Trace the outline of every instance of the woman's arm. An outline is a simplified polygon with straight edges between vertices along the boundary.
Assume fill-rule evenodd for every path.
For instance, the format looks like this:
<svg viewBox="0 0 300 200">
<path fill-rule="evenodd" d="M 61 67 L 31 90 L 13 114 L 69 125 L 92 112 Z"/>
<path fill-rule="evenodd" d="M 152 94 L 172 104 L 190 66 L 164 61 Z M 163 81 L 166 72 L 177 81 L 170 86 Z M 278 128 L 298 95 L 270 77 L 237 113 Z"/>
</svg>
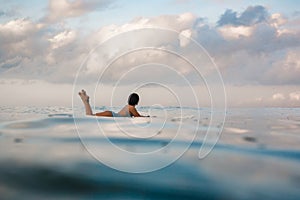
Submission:
<svg viewBox="0 0 300 200">
<path fill-rule="evenodd" d="M 149 116 L 143 116 L 139 114 L 139 113 L 134 106 L 130 106 L 129 108 L 129 112 L 130 112 L 132 116 L 137 117 L 151 117 Z"/>
</svg>

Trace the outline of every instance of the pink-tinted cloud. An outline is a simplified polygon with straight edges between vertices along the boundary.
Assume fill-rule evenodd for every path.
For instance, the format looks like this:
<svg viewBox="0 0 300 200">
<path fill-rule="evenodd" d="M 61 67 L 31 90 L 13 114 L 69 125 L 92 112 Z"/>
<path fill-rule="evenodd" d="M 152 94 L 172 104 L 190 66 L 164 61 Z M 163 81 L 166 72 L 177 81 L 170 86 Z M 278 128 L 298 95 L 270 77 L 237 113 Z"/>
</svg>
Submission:
<svg viewBox="0 0 300 200">
<path fill-rule="evenodd" d="M 45 21 L 51 23 L 61 21 L 65 19 L 70 18 L 78 17 L 80 16 L 96 10 L 107 8 L 113 1 L 111 0 L 88 0 L 90 1 L 82 0 L 76 0 L 72 1 L 64 0 L 50 0 L 49 2 L 48 9 L 48 13 L 45 17 Z"/>
</svg>

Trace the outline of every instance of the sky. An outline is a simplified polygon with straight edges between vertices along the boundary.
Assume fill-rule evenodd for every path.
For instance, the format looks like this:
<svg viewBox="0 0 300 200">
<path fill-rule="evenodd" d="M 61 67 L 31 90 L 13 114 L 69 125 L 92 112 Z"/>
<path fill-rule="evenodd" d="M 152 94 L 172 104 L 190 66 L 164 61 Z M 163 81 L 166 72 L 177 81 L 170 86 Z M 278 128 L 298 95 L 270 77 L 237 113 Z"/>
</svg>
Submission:
<svg viewBox="0 0 300 200">
<path fill-rule="evenodd" d="M 209 1 L 199 0 L 155 0 L 151 1 L 99 0 L 33 0 L 29 1 L 19 0 L 1 1 L 0 16 L 0 73 L 1 105 L 37 105 L 41 106 L 54 105 L 71 106 L 73 100 L 80 105 L 76 92 L 83 87 L 89 92 L 93 104 L 98 106 L 114 104 L 118 106 L 125 103 L 129 93 L 135 90 L 141 94 L 141 105 L 177 105 L 196 106 L 197 102 L 202 106 L 210 106 L 212 102 L 224 101 L 230 107 L 300 107 L 300 30 L 300 7 L 297 0 L 270 0 L 266 1 L 260 0 L 213 0 Z M 123 51 L 143 46 L 147 47 L 152 46 L 159 49 L 134 51 L 119 58 L 106 70 L 105 66 Z M 179 56 L 184 55 L 195 64 L 201 75 L 197 76 L 197 71 Z M 142 31 L 146 28 L 155 29 L 153 33 Z M 173 51 L 181 54 L 174 57 Z M 101 78 L 99 72 L 105 72 Z M 222 88 L 226 89 L 224 95 Z M 198 43 L 203 49 L 199 49 Z"/>
</svg>

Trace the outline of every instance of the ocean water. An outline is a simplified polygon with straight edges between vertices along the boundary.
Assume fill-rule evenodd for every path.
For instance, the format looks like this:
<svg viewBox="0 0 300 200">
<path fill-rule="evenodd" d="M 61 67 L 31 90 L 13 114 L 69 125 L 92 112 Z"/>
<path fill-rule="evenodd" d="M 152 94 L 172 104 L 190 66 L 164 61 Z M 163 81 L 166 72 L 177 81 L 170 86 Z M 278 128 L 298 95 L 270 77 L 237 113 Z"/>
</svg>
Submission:
<svg viewBox="0 0 300 200">
<path fill-rule="evenodd" d="M 0 199 L 300 199 L 300 108 L 236 108 L 227 110 L 224 125 L 222 111 L 211 112 L 208 108 L 188 108 L 168 107 L 164 108 L 148 107 L 137 108 L 143 113 L 154 116 L 146 119 L 85 117 L 83 108 L 53 107 L 20 107 L 0 106 Z M 115 111 L 119 109 L 100 107 L 96 110 L 111 109 Z M 215 119 L 212 124 L 211 117 L 212 113 Z"/>
</svg>

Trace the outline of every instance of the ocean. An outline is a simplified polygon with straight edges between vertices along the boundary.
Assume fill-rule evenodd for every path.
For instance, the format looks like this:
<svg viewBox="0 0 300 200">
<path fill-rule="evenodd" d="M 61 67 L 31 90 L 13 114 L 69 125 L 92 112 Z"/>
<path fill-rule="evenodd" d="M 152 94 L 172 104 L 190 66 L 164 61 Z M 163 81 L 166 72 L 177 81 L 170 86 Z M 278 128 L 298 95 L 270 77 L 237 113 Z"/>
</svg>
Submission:
<svg viewBox="0 0 300 200">
<path fill-rule="evenodd" d="M 213 111 L 208 108 L 174 107 L 138 107 L 140 113 L 151 114 L 151 118 L 107 118 L 85 117 L 83 108 L 59 107 L 24 107 L 0 106 L 0 199 L 164 199 L 300 199 L 300 108 L 230 108 L 224 113 L 218 110 Z M 109 109 L 117 112 L 119 107 L 95 107 L 99 111 Z"/>
</svg>

